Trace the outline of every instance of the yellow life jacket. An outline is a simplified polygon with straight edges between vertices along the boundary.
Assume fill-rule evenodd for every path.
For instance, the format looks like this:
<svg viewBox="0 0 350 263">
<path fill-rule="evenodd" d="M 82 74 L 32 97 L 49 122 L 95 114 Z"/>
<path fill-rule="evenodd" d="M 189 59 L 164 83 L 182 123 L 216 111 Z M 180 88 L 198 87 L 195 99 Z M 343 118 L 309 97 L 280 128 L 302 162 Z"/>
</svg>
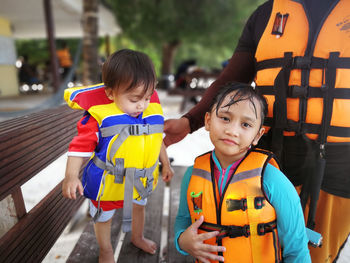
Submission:
<svg viewBox="0 0 350 263">
<path fill-rule="evenodd" d="M 202 214 L 205 220 L 199 229 L 199 233 L 218 230 L 220 232 L 219 236 L 205 241 L 205 243 L 215 245 L 221 245 L 226 247 L 226 251 L 220 254 L 224 256 L 226 262 L 252 262 L 256 263 L 261 262 L 279 262 L 281 259 L 281 252 L 278 240 L 275 210 L 267 200 L 262 189 L 262 177 L 265 166 L 269 163 L 279 168 L 271 153 L 258 149 L 250 151 L 244 158 L 236 168 L 231 178 L 227 183 L 223 193 L 220 198 L 215 178 L 213 174 L 213 164 L 211 153 L 207 153 L 196 158 L 194 163 L 192 175 L 188 187 L 187 196 L 187 200 L 192 222 L 198 220 Z"/>
<path fill-rule="evenodd" d="M 292 136 L 304 134 L 311 140 L 316 140 L 322 144 L 327 142 L 336 143 L 350 142 L 350 40 L 350 32 L 348 25 L 350 2 L 346 0 L 334 1 L 329 8 L 329 13 L 315 33 L 311 34 L 309 28 L 309 22 L 301 1 L 274 0 L 270 18 L 258 45 L 256 53 L 257 68 L 256 83 L 259 90 L 264 94 L 268 101 L 268 115 L 265 123 L 267 130 L 271 127 L 282 130 L 284 136 Z"/>
<path fill-rule="evenodd" d="M 80 109 L 87 110 L 91 116 L 95 118 L 98 123 L 98 133 L 99 141 L 94 153 L 87 165 L 84 171 L 83 177 L 84 195 L 88 198 L 100 201 L 113 201 L 124 200 L 124 215 L 126 206 L 131 210 L 132 199 L 144 199 L 154 190 L 157 184 L 159 172 L 158 165 L 158 161 L 162 140 L 162 136 L 164 121 L 162 109 L 156 91 L 152 96 L 149 104 L 145 111 L 136 118 L 130 116 L 121 111 L 114 102 L 108 99 L 105 93 L 104 83 L 87 87 L 81 87 L 66 89 L 64 97 L 70 107 L 74 109 Z"/>
</svg>

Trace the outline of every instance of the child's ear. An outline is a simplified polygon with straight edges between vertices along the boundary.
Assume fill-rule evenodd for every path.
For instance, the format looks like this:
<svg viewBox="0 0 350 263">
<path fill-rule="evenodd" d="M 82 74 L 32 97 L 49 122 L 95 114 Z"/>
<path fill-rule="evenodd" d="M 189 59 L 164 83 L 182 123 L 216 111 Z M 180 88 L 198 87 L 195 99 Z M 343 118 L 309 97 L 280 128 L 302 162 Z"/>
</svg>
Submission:
<svg viewBox="0 0 350 263">
<path fill-rule="evenodd" d="M 113 89 L 108 87 L 106 87 L 105 90 L 106 96 L 111 100 L 113 100 L 114 99 L 113 94 Z"/>
<path fill-rule="evenodd" d="M 211 116 L 209 112 L 206 112 L 205 117 L 205 128 L 208 132 L 209 131 L 210 125 Z"/>
<path fill-rule="evenodd" d="M 258 143 L 263 134 L 264 134 L 265 128 L 261 127 L 258 133 L 254 139 L 252 143 L 255 147 Z"/>
</svg>

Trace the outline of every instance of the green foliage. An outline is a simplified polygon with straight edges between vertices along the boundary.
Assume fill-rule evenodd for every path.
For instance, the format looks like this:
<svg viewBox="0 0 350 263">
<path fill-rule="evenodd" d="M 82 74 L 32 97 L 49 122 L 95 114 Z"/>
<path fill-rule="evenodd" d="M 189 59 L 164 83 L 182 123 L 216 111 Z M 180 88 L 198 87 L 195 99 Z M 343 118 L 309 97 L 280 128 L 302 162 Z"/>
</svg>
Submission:
<svg viewBox="0 0 350 263">
<path fill-rule="evenodd" d="M 127 1 L 121 0 L 108 0 L 116 15 L 118 22 L 122 28 L 125 35 L 130 38 L 142 44 L 152 42 L 160 45 L 167 42 L 178 41 L 182 43 L 190 43 L 194 41 L 197 43 L 206 43 L 221 44 L 223 39 L 227 40 L 228 36 L 235 30 L 233 25 L 236 23 L 238 9 L 236 5 L 237 0 L 217 0 L 214 2 L 210 0 L 131 0 Z"/>
<path fill-rule="evenodd" d="M 174 41 L 178 41 L 182 44 L 177 51 L 174 63 L 176 67 L 183 60 L 190 58 L 196 58 L 199 66 L 207 68 L 220 68 L 222 61 L 231 57 L 246 20 L 249 16 L 262 0 L 246 0 L 244 1 L 234 0 L 129 0 L 106 0 L 114 12 L 117 20 L 123 31 L 123 33 L 117 37 L 116 45 L 117 49 L 127 47 L 144 51 L 155 58 L 156 69 L 160 68 L 161 48 L 164 43 L 169 43 Z"/>
<path fill-rule="evenodd" d="M 50 59 L 49 50 L 49 45 L 47 39 L 28 39 L 24 40 L 16 40 L 15 45 L 16 43 L 17 56 L 28 56 L 28 60 L 29 64 L 35 65 L 42 66 Z M 56 41 L 56 46 L 57 50 L 62 44 L 64 40 L 67 43 L 73 58 L 74 55 L 80 40 L 78 39 L 60 39 Z"/>
</svg>

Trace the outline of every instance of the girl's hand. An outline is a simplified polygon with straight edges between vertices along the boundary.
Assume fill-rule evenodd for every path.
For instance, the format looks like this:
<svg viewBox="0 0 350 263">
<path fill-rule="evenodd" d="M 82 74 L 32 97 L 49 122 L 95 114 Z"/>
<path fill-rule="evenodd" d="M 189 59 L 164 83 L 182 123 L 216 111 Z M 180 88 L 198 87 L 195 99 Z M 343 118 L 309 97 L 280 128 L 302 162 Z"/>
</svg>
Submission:
<svg viewBox="0 0 350 263">
<path fill-rule="evenodd" d="M 224 262 L 224 257 L 217 255 L 211 252 L 223 252 L 226 250 L 225 247 L 206 244 L 204 242 L 205 240 L 210 239 L 218 235 L 220 232 L 216 231 L 206 233 L 198 234 L 198 229 L 205 219 L 202 215 L 201 217 L 183 232 L 180 236 L 178 240 L 180 248 L 199 260 L 204 263 L 210 263 L 209 259 L 210 260 L 219 261 Z"/>
</svg>

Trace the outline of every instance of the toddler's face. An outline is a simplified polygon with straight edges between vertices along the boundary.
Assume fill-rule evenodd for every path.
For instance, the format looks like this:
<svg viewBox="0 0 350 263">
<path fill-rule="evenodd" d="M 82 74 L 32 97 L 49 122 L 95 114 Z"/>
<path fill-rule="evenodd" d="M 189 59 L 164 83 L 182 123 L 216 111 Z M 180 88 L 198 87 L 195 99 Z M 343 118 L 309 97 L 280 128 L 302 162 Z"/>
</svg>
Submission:
<svg viewBox="0 0 350 263">
<path fill-rule="evenodd" d="M 244 156 L 251 145 L 256 145 L 265 130 L 261 126 L 261 108 L 259 103 L 255 98 L 254 100 L 256 108 L 256 113 L 254 107 L 249 100 L 242 100 L 228 107 L 222 107 L 230 102 L 230 98 L 235 92 L 235 91 L 227 95 L 219 109 L 216 115 L 216 106 L 211 112 L 206 114 L 205 119 L 205 127 L 209 132 L 211 141 L 215 147 L 215 152 L 219 160 L 229 164 L 240 159 Z"/>
<path fill-rule="evenodd" d="M 149 89 L 144 95 L 144 86 L 140 85 L 139 87 L 132 89 L 128 91 L 122 90 L 117 91 L 117 89 L 112 89 L 106 90 L 107 97 L 115 102 L 115 103 L 119 108 L 121 110 L 125 113 L 133 117 L 138 117 L 148 106 L 151 97 L 153 93 L 153 89 Z"/>
</svg>

